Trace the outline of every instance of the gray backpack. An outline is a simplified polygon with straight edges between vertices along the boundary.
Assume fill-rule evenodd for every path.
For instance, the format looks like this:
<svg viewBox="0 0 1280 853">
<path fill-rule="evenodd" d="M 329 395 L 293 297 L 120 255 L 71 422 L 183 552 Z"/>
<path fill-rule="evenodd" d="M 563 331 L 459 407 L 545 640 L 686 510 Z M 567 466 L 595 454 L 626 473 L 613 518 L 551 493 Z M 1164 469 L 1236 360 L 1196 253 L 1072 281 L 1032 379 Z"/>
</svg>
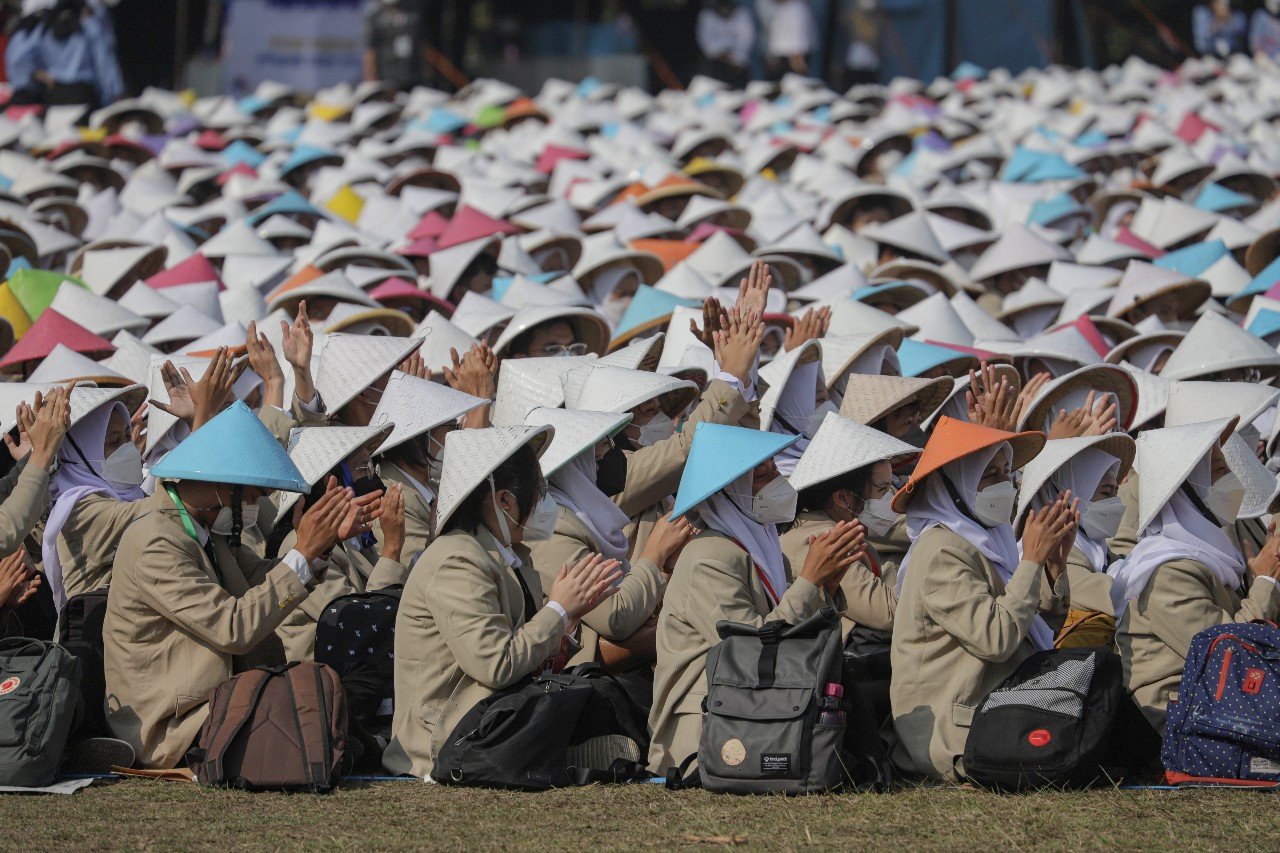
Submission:
<svg viewBox="0 0 1280 853">
<path fill-rule="evenodd" d="M 842 670 L 842 647 L 839 618 L 831 609 L 826 609 L 795 626 L 778 620 L 758 627 L 723 621 L 716 626 L 722 640 L 707 655 L 707 687 L 698 757 L 701 785 L 709 790 L 726 792 L 803 794 L 829 791 L 841 785 L 846 774 L 843 746 L 846 727 L 845 702 L 825 695 L 830 684 L 840 685 Z"/>
<path fill-rule="evenodd" d="M 25 638 L 0 639 L 0 785 L 23 787 L 42 787 L 52 784 L 62 763 L 69 736 L 77 720 L 80 703 L 81 664 L 70 652 L 55 643 Z"/>
</svg>

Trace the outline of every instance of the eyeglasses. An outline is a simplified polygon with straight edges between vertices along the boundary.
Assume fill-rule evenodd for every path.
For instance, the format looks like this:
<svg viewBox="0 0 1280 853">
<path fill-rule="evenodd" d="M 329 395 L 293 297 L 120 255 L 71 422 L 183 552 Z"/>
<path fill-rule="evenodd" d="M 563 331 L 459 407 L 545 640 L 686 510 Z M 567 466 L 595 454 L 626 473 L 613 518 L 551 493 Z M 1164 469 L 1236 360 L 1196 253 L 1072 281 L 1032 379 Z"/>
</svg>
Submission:
<svg viewBox="0 0 1280 853">
<path fill-rule="evenodd" d="M 576 342 L 567 346 L 556 344 L 549 344 L 544 347 L 543 351 L 543 355 L 549 357 L 580 356 L 585 355 L 588 350 L 587 344 L 580 342 Z"/>
</svg>

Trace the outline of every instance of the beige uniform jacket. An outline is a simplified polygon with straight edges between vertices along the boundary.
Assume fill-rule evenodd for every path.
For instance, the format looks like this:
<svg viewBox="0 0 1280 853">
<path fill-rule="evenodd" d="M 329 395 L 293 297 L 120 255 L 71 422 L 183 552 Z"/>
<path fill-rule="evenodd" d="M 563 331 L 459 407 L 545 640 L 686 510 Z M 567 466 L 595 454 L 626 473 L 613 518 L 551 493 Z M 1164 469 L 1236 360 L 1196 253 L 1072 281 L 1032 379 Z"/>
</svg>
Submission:
<svg viewBox="0 0 1280 853">
<path fill-rule="evenodd" d="M 667 582 L 658 566 L 649 559 L 641 559 L 631 564 L 616 593 L 581 620 L 580 650 L 568 661 L 570 665 L 592 661 L 599 662 L 598 650 L 600 637 L 613 642 L 623 642 L 643 625 L 659 606 Z M 530 543 L 529 548 L 544 591 L 550 590 L 562 565 L 575 563 L 584 556 L 600 551 L 591 532 L 575 514 L 561 505 L 558 514 L 555 532 L 548 540 Z"/>
<path fill-rule="evenodd" d="M 1199 631 L 1214 625 L 1276 619 L 1280 609 L 1280 590 L 1270 581 L 1254 579 L 1247 597 L 1242 599 L 1239 592 L 1227 588 L 1204 564 L 1188 559 L 1182 559 L 1163 564 L 1155 571 L 1142 593 L 1132 600 L 1118 622 L 1115 640 L 1121 659 L 1126 687 L 1150 723 L 1163 735 L 1168 702 L 1177 692 L 1192 639 Z"/>
<path fill-rule="evenodd" d="M 892 755 L 896 765 L 911 775 L 955 781 L 963 777 L 962 757 L 975 708 L 990 691 L 1013 672 L 1036 649 L 1030 637 L 1031 622 L 1039 610 L 1065 611 L 1069 582 L 1065 571 L 1059 578 L 1056 591 L 1050 591 L 1041 566 L 1026 560 L 1019 563 L 1006 587 L 993 565 L 971 543 L 945 527 L 935 526 L 922 532 L 912 556 L 913 566 L 902 586 L 893 629 L 891 699 L 895 742 Z"/>
<path fill-rule="evenodd" d="M 411 477 L 393 464 L 385 460 L 380 463 L 379 469 L 381 478 L 387 485 L 398 483 L 402 485 L 405 507 L 405 541 L 401 556 L 402 562 L 411 567 L 420 555 L 425 551 L 431 540 L 431 516 L 433 508 L 426 500 Z M 380 545 L 382 540 L 380 523 L 374 530 Z"/>
<path fill-rule="evenodd" d="M 1066 569 L 1068 575 L 1071 593 L 1071 608 L 1078 610 L 1087 610 L 1100 612 L 1108 616 L 1114 616 L 1114 609 L 1111 599 L 1112 578 L 1104 571 L 1095 572 L 1091 563 L 1078 547 L 1072 547 L 1068 557 Z"/>
<path fill-rule="evenodd" d="M 44 469 L 28 465 L 24 459 L 16 465 L 0 482 L 0 556 L 11 554 L 23 545 L 24 540 L 37 526 L 50 505 L 49 484 L 49 473 Z"/>
<path fill-rule="evenodd" d="M 751 556 L 731 540 L 715 531 L 704 531 L 684 547 L 668 586 L 658 624 L 653 701 L 649 721 L 652 738 L 649 754 L 649 768 L 659 776 L 697 752 L 702 725 L 702 701 L 706 694 L 706 654 L 720 639 L 715 625 L 722 620 L 758 626 L 775 619 L 797 624 L 827 606 L 840 610 L 842 606 L 804 578 L 794 579 L 775 607 L 758 576 Z"/>
<path fill-rule="evenodd" d="M 354 593 L 372 591 L 404 583 L 408 575 L 408 568 L 400 562 L 380 557 L 374 549 L 359 550 L 344 541 L 334 548 L 329 557 L 330 568 L 318 582 L 307 599 L 288 615 L 276 630 L 282 642 L 287 660 L 313 661 L 317 623 L 325 608 L 338 597 Z M 287 553 L 296 544 L 296 533 L 290 533 L 281 545 L 280 553 Z"/>
<path fill-rule="evenodd" d="M 896 585 L 896 576 L 901 563 L 912 543 L 910 536 L 906 528 L 905 516 L 900 516 L 898 520 L 884 536 L 869 535 L 868 540 L 880 561 L 881 575 L 889 585 Z"/>
<path fill-rule="evenodd" d="M 134 746 L 141 767 L 170 768 L 179 765 L 206 717 L 211 693 L 237 669 L 237 656 L 255 657 L 264 641 L 274 641 L 275 629 L 309 592 L 289 565 L 259 559 L 244 548 L 234 555 L 221 537 L 211 537 L 218 564 L 212 563 L 203 548 L 187 534 L 169 497 L 162 491 L 147 500 L 152 511 L 138 518 L 122 536 L 114 565 L 104 624 L 106 707 L 111 732 Z"/>
<path fill-rule="evenodd" d="M 842 618 L 842 635 L 846 637 L 854 627 L 859 626 L 880 630 L 891 630 L 898 599 L 896 589 L 872 572 L 865 563 L 860 562 L 847 570 L 839 586 L 845 598 L 846 608 Z M 809 539 L 833 529 L 837 523 L 824 513 L 806 511 L 798 514 L 792 527 L 780 537 L 783 551 L 793 569 L 802 568 L 809 551 Z M 873 550 L 870 558 L 879 562 Z"/>
<path fill-rule="evenodd" d="M 543 607 L 526 624 L 522 588 L 513 568 L 505 561 L 493 536 L 482 526 L 477 536 L 456 530 L 436 538 L 415 565 L 402 596 L 396 623 L 394 681 L 396 699 L 391 742 L 383 754 L 383 764 L 390 773 L 425 777 L 432 769 L 442 743 L 475 703 L 540 671 L 546 661 L 559 651 L 565 628 L 563 619 L 553 608 Z M 521 573 L 537 606 L 543 600 L 543 589 L 525 548 L 517 547 Z"/>
</svg>

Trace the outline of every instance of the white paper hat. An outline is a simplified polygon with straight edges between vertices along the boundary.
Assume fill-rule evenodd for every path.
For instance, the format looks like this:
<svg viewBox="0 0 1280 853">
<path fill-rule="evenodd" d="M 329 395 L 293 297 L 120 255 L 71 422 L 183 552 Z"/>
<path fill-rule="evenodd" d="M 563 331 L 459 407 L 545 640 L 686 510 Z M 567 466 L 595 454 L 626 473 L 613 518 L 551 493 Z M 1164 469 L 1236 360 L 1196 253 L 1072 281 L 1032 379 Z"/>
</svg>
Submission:
<svg viewBox="0 0 1280 853">
<path fill-rule="evenodd" d="M 148 319 L 125 308 L 116 301 L 100 296 L 71 282 L 62 282 L 50 305 L 52 309 L 98 335 L 109 337 L 121 330 L 139 331 L 146 330 L 151 323 Z"/>
<path fill-rule="evenodd" d="M 629 411 L 650 400 L 657 398 L 668 416 L 674 417 L 683 411 L 699 392 L 694 383 L 655 373 L 636 371 L 605 365 L 588 364 L 566 372 L 561 378 L 566 408 L 619 413 Z"/>
<path fill-rule="evenodd" d="M 160 371 L 166 361 L 171 361 L 178 370 L 186 369 L 194 381 L 200 381 L 212 360 L 205 357 L 161 354 L 153 356 L 148 367 L 146 384 L 149 399 L 167 403 L 170 399 Z M 149 405 L 147 410 L 146 455 L 152 451 L 178 422 L 177 418 L 155 405 Z M 243 396 L 251 389 L 258 378 L 247 370 L 232 388 L 238 398 Z"/>
<path fill-rule="evenodd" d="M 464 415 L 491 401 L 458 391 L 444 384 L 422 379 L 396 370 L 391 375 L 370 424 L 374 426 L 393 425 L 393 430 L 375 452 L 381 454 L 440 425 L 456 421 Z"/>
<path fill-rule="evenodd" d="M 789 480 L 793 488 L 799 491 L 865 467 L 879 461 L 886 461 L 902 456 L 918 453 L 919 449 L 880 431 L 844 418 L 834 413 L 828 413 L 798 462 Z"/>
<path fill-rule="evenodd" d="M 759 369 L 759 377 L 767 384 L 767 388 L 760 398 L 760 429 L 766 431 L 771 428 L 776 410 L 781 400 L 787 384 L 795 370 L 800 366 L 820 361 L 822 357 L 822 344 L 817 340 L 810 340 L 792 350 L 780 354 L 768 363 Z M 805 424 L 794 424 L 794 428 L 803 429 Z"/>
<path fill-rule="evenodd" d="M 913 335 L 920 331 L 919 326 L 906 320 L 879 310 L 856 300 L 838 300 L 831 305 L 831 316 L 827 334 L 835 335 L 852 336 L 876 333 L 891 328 L 900 329 L 907 336 Z"/>
<path fill-rule="evenodd" d="M 371 308 L 381 307 L 378 302 L 354 284 L 342 272 L 334 270 L 305 283 L 285 290 L 278 290 L 269 297 L 268 310 L 282 309 L 291 313 L 295 311 L 299 301 L 316 297 L 326 297 Z"/>
<path fill-rule="evenodd" d="M 540 457 L 555 433 L 551 426 L 530 427 L 519 426 L 458 430 L 449 433 L 446 439 L 442 463 L 441 481 L 437 499 L 436 531 L 443 530 L 451 516 L 476 488 L 480 487 L 499 466 L 525 445 L 531 445 Z"/>
<path fill-rule="evenodd" d="M 210 317 L 191 305 L 182 305 L 175 312 L 155 326 L 142 337 L 142 341 L 148 345 L 157 346 L 174 343 L 186 343 L 217 331 L 223 326 L 219 321 Z"/>
<path fill-rule="evenodd" d="M 801 302 L 818 302 L 827 303 L 851 297 L 853 293 L 871 285 L 867 277 L 855 264 L 846 263 L 804 285 L 788 294 L 790 299 Z"/>
<path fill-rule="evenodd" d="M 133 385 L 133 380 L 101 363 L 95 361 L 59 343 L 49 354 L 45 356 L 27 378 L 27 382 L 40 383 L 91 382 L 104 385 Z"/>
<path fill-rule="evenodd" d="M 979 257 L 970 271 L 971 279 L 981 282 L 1006 272 L 1049 264 L 1056 260 L 1071 260 L 1070 254 L 1057 244 L 1037 235 L 1025 226 L 1017 223 L 1010 223 L 996 242 Z"/>
<path fill-rule="evenodd" d="M 481 254 L 488 251 L 498 252 L 501 240 L 492 236 L 466 242 L 438 250 L 430 255 L 431 273 L 429 281 L 429 289 L 438 298 L 447 300 L 452 290 L 469 265 Z"/>
<path fill-rule="evenodd" d="M 633 339 L 627 344 L 599 358 L 598 363 L 634 370 L 640 370 L 652 372 L 658 369 L 665 343 L 665 335 L 662 331 L 647 337 Z"/>
<path fill-rule="evenodd" d="M 443 374 L 443 368 L 452 366 L 451 350 L 456 350 L 460 357 L 478 343 L 476 339 L 454 325 L 440 313 L 431 311 L 414 332 L 422 341 L 419 351 L 427 368 L 435 375 Z"/>
<path fill-rule="evenodd" d="M 216 234 L 200 246 L 200 251 L 206 258 L 213 259 L 234 255 L 278 256 L 279 253 L 272 244 L 257 234 L 247 220 L 240 220 L 229 223 Z"/>
<path fill-rule="evenodd" d="M 957 313 L 973 335 L 974 340 L 990 342 L 999 341 L 1017 341 L 1022 337 L 1007 325 L 993 317 L 984 310 L 965 292 L 959 291 L 952 296 L 950 300 Z"/>
<path fill-rule="evenodd" d="M 1154 419 L 1163 415 L 1167 406 L 1168 396 L 1173 383 L 1127 362 L 1121 362 L 1120 367 L 1128 372 L 1133 380 L 1138 391 L 1137 409 L 1130 425 L 1130 430 L 1137 431 Z"/>
<path fill-rule="evenodd" d="M 1109 454 L 1120 462 L 1117 482 L 1123 481 L 1132 464 L 1136 450 L 1134 439 L 1124 433 L 1114 433 L 1104 435 L 1048 440 L 1041 452 L 1023 466 L 1014 521 L 1015 527 L 1021 530 L 1021 523 L 1035 496 L 1057 471 L 1086 449 L 1094 449 Z M 1073 495 L 1085 505 L 1093 499 L 1093 495 Z"/>
<path fill-rule="evenodd" d="M 456 326 L 475 338 L 486 338 L 491 331 L 511 320 L 517 313 L 514 308 L 477 293 L 468 291 L 459 302 L 449 321 Z"/>
<path fill-rule="evenodd" d="M 288 452 L 290 457 L 307 483 L 314 487 L 330 472 L 361 447 L 368 445 L 372 449 L 382 442 L 391 432 L 392 424 L 358 427 L 331 425 L 294 428 L 290 434 Z M 278 497 L 277 517 L 287 517 L 293 506 L 303 495 L 295 492 L 281 492 Z"/>
<path fill-rule="evenodd" d="M 951 257 L 939 241 L 929 224 L 926 213 L 920 212 L 913 212 L 884 223 L 874 224 L 863 229 L 859 234 L 864 238 L 908 252 L 938 264 L 944 263 Z"/>
<path fill-rule="evenodd" d="M 247 329 L 236 320 L 222 325 L 216 330 L 198 338 L 182 348 L 185 353 L 192 354 L 203 354 L 211 352 L 223 347 L 233 349 L 245 346 L 247 339 Z"/>
<path fill-rule="evenodd" d="M 315 376 L 315 385 L 328 412 L 334 415 L 356 396 L 384 375 L 388 374 L 412 354 L 422 343 L 421 338 L 401 338 L 386 336 L 371 336 L 336 333 L 325 336 L 318 349 L 319 366 Z"/>
<path fill-rule="evenodd" d="M 1179 301 L 1179 317 L 1188 318 L 1212 295 L 1210 285 L 1203 280 L 1191 278 L 1183 274 L 1140 261 L 1130 261 L 1107 310 L 1109 316 L 1120 317 L 1136 306 L 1164 295 L 1172 295 Z"/>
<path fill-rule="evenodd" d="M 1212 449 L 1232 434 L 1236 419 L 1228 417 L 1215 420 L 1140 432 L 1138 436 L 1134 467 L 1139 476 L 1138 516 L 1137 529 L 1140 533 L 1146 529 L 1185 481 L 1195 467 Z"/>
<path fill-rule="evenodd" d="M 111 355 L 101 361 L 102 365 L 114 373 L 127 377 L 131 382 L 145 384 L 148 379 L 148 370 L 151 357 L 162 354 L 159 350 L 144 343 L 137 337 L 128 331 L 121 331 L 111 339 L 115 350 Z"/>
<path fill-rule="evenodd" d="M 563 276 L 547 284 L 540 283 L 518 273 L 512 279 L 498 301 L 503 305 L 518 310 L 526 308 L 565 305 L 589 307 L 590 301 L 571 277 Z"/>
<path fill-rule="evenodd" d="M 494 353 L 500 357 L 504 356 L 513 343 L 523 334 L 541 325 L 556 321 L 564 321 L 574 328 L 575 339 L 586 344 L 588 351 L 598 355 L 604 352 L 608 344 L 610 334 L 608 319 L 602 314 L 589 308 L 573 306 L 549 306 L 538 308 L 530 308 L 519 311 L 510 320 L 493 347 Z"/>
<path fill-rule="evenodd" d="M 1228 464 L 1244 486 L 1245 494 L 1237 515 L 1239 519 L 1259 518 L 1269 513 L 1273 504 L 1280 495 L 1280 479 L 1259 460 L 1256 451 L 1235 431 L 1223 445 L 1222 450 Z"/>
<path fill-rule="evenodd" d="M 1130 430 L 1137 407 L 1138 396 L 1136 383 L 1125 369 L 1110 364 L 1098 363 L 1084 366 L 1056 378 L 1045 385 L 1022 414 L 1017 426 L 1018 430 L 1043 430 L 1045 423 L 1059 402 L 1075 391 L 1093 391 L 1113 394 L 1118 402 L 1116 416 L 1120 430 Z"/>
<path fill-rule="evenodd" d="M 491 422 L 499 426 L 523 424 L 529 411 L 537 407 L 554 408 L 563 405 L 565 399 L 562 377 L 572 370 L 590 364 L 595 360 L 593 356 L 576 357 L 552 357 L 507 359 L 501 363 L 497 387 L 497 395 L 490 414 Z"/>
<path fill-rule="evenodd" d="M 1257 368 L 1266 379 L 1280 374 L 1280 353 L 1255 336 L 1242 329 L 1226 318 L 1214 313 L 1206 313 L 1199 318 L 1169 357 L 1161 373 L 1164 378 L 1172 380 L 1193 379 L 1222 371 L 1245 368 Z"/>
<path fill-rule="evenodd" d="M 223 318 L 229 322 L 239 322 L 247 326 L 251 322 L 260 321 L 270 313 L 261 294 L 256 288 L 240 287 L 222 291 L 218 296 Z"/>
<path fill-rule="evenodd" d="M 972 348 L 975 339 L 973 332 L 960 315 L 952 302 L 945 294 L 936 293 L 893 316 L 897 319 L 911 324 L 919 329 L 911 336 L 916 340 L 926 340 Z"/>
<path fill-rule="evenodd" d="M 1174 381 L 1169 391 L 1165 417 L 1165 426 L 1174 426 L 1235 416 L 1238 420 L 1237 428 L 1249 425 L 1280 399 L 1280 389 L 1256 383 L 1240 382 Z"/>
<path fill-rule="evenodd" d="M 840 410 L 840 416 L 870 427 L 896 409 L 912 401 L 918 401 L 921 406 L 921 420 L 930 417 L 947 399 L 953 387 L 954 381 L 951 377 L 929 379 L 893 376 L 876 376 L 853 373 L 849 378 Z"/>
<path fill-rule="evenodd" d="M 539 407 L 530 411 L 526 417 L 527 426 L 538 426 L 548 425 L 554 428 L 554 437 L 540 458 L 541 467 L 544 477 L 550 477 L 579 455 L 593 449 L 599 442 L 616 434 L 630 423 L 632 416 L 631 412 L 614 413 Z"/>
</svg>

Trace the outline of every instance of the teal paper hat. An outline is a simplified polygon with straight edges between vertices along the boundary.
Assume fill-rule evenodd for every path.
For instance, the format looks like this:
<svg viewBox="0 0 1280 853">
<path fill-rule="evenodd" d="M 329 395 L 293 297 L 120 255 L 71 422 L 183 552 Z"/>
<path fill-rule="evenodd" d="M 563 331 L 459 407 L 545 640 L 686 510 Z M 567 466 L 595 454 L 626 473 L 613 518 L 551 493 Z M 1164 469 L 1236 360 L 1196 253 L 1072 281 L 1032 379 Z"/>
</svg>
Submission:
<svg viewBox="0 0 1280 853">
<path fill-rule="evenodd" d="M 1248 326 L 1247 331 L 1260 338 L 1265 338 L 1280 331 L 1280 312 L 1269 309 L 1261 309 L 1255 316 Z"/>
<path fill-rule="evenodd" d="M 978 359 L 972 354 L 905 338 L 897 351 L 901 374 L 905 377 L 917 377 L 936 367 L 959 361 L 971 362 L 973 367 L 977 367 Z"/>
<path fill-rule="evenodd" d="M 266 427 L 243 402 L 236 402 L 190 435 L 150 470 L 155 479 L 184 480 L 244 485 L 276 490 L 304 493 L 310 491 L 310 486 L 288 455 Z"/>
<path fill-rule="evenodd" d="M 1211 183 L 1204 186 L 1197 196 L 1193 205 L 1199 209 L 1217 213 L 1244 208 L 1254 208 L 1258 206 L 1258 202 L 1254 198 L 1229 189 L 1219 184 Z"/>
<path fill-rule="evenodd" d="M 289 190 L 251 213 L 247 218 L 250 225 L 256 227 L 267 219 L 276 214 L 301 214 L 319 217 L 325 216 L 296 190 Z"/>
<path fill-rule="evenodd" d="M 1231 252 L 1224 241 L 1217 239 L 1193 244 L 1166 254 L 1152 261 L 1154 266 L 1175 271 L 1191 277 L 1198 277 L 1211 267 L 1216 262 Z"/>
<path fill-rule="evenodd" d="M 694 307 L 700 305 L 699 301 L 688 299 L 645 285 L 640 285 L 614 331 L 612 346 L 619 346 L 639 334 L 655 329 L 664 328 L 677 307 Z"/>
<path fill-rule="evenodd" d="M 739 427 L 701 422 L 697 424 L 671 515 L 674 519 L 685 514 L 744 474 L 799 440 L 800 436 L 791 436 Z"/>
</svg>

